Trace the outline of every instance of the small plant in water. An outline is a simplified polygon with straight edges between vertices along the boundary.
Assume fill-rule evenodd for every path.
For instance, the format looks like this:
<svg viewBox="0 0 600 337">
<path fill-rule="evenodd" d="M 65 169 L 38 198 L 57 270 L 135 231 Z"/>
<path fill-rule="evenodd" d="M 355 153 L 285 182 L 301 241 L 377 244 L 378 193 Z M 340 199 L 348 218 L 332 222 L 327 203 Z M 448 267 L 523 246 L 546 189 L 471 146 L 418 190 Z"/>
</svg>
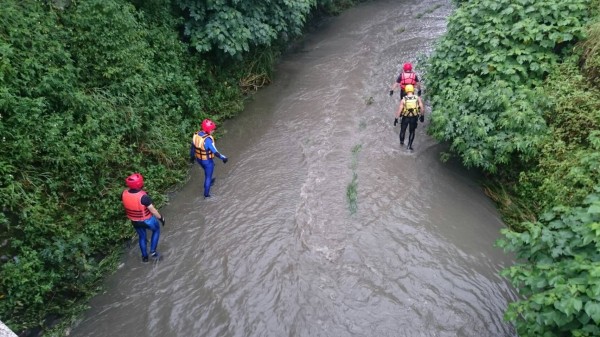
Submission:
<svg viewBox="0 0 600 337">
<path fill-rule="evenodd" d="M 349 207 L 351 214 L 356 213 L 357 207 L 357 187 L 358 181 L 357 183 L 358 176 L 356 172 L 356 169 L 358 161 L 358 154 L 362 148 L 362 144 L 357 144 L 351 149 L 352 155 L 352 160 L 351 167 L 353 175 L 352 181 L 348 184 L 347 189 L 347 198 L 349 203 Z"/>
<path fill-rule="evenodd" d="M 357 173 L 353 171 L 353 177 L 352 181 L 348 184 L 347 189 L 347 198 L 349 203 L 349 207 L 351 214 L 352 214 L 356 213 L 357 207 Z"/>
</svg>

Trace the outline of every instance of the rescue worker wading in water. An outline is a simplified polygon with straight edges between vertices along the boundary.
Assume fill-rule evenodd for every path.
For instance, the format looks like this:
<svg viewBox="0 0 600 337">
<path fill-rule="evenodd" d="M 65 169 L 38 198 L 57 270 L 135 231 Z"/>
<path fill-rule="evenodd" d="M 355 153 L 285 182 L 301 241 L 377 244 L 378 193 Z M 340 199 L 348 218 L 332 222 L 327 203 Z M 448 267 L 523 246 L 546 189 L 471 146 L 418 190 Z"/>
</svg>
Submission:
<svg viewBox="0 0 600 337">
<path fill-rule="evenodd" d="M 210 198 L 210 188 L 214 183 L 215 179 L 212 177 L 215 165 L 213 159 L 215 156 L 221 159 L 223 163 L 227 163 L 228 159 L 227 157 L 219 153 L 215 146 L 215 142 L 212 134 L 216 128 L 216 124 L 209 119 L 205 119 L 201 124 L 202 131 L 199 131 L 193 135 L 190 151 L 190 162 L 197 161 L 203 169 L 205 174 L 204 187 L 204 198 Z"/>
<path fill-rule="evenodd" d="M 396 88 L 400 87 L 400 98 L 402 99 L 407 94 L 405 89 L 406 85 L 411 85 L 417 88 L 417 92 L 418 96 L 421 96 L 421 91 L 419 78 L 418 78 L 417 74 L 412 71 L 412 63 L 404 63 L 403 70 L 393 84 L 389 93 L 390 96 L 392 96 Z"/>
<path fill-rule="evenodd" d="M 127 217 L 131 220 L 132 224 L 138 235 L 139 239 L 139 245 L 142 255 L 142 262 L 148 262 L 148 257 L 146 237 L 146 230 L 152 230 L 150 253 L 151 257 L 158 259 L 160 254 L 156 251 L 160 235 L 160 231 L 159 220 L 164 227 L 165 222 L 164 218 L 153 205 L 151 198 L 142 189 L 144 184 L 142 175 L 138 173 L 134 173 L 125 179 L 126 184 L 129 189 L 122 191 L 122 202 L 124 206 Z"/>
<path fill-rule="evenodd" d="M 400 140 L 400 145 L 404 145 L 405 132 L 408 125 L 409 128 L 409 136 L 407 149 L 413 150 L 412 145 L 415 135 L 415 131 L 417 127 L 418 121 L 424 122 L 424 112 L 425 112 L 423 103 L 420 97 L 414 95 L 414 87 L 411 85 L 406 85 L 405 89 L 407 94 L 401 101 L 398 109 L 395 115 L 394 126 L 397 126 L 399 118 L 401 118 L 401 128 L 399 136 Z"/>
</svg>

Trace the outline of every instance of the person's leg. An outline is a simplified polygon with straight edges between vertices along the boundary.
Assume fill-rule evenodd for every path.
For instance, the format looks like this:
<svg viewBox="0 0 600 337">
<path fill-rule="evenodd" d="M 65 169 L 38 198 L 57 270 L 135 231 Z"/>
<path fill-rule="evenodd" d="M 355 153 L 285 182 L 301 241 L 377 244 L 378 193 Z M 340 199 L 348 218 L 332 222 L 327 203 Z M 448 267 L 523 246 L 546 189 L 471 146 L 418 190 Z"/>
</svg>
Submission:
<svg viewBox="0 0 600 337">
<path fill-rule="evenodd" d="M 400 145 L 404 145 L 404 142 L 405 134 L 408 124 L 408 118 L 406 117 L 401 117 L 401 127 L 399 136 L 400 140 Z"/>
<path fill-rule="evenodd" d="M 418 117 L 410 117 L 409 130 L 409 137 L 408 148 L 412 150 L 412 144 L 415 137 L 415 131 L 417 127 L 417 123 Z"/>
<path fill-rule="evenodd" d="M 138 235 L 139 239 L 139 245 L 143 259 L 147 260 L 148 255 L 147 251 L 146 234 L 146 228 L 140 227 L 141 226 L 137 226 L 135 227 L 134 227 Z"/>
<path fill-rule="evenodd" d="M 204 187 L 204 197 L 210 197 L 210 188 L 213 182 L 212 175 L 213 175 L 214 167 L 214 161 L 212 160 L 201 160 L 201 165 L 204 170 L 205 174 Z"/>
<path fill-rule="evenodd" d="M 150 251 L 150 255 L 153 257 L 158 257 L 158 255 L 157 251 L 156 251 L 160 236 L 160 226 L 159 222 L 156 217 L 153 216 L 152 218 L 146 221 L 146 223 L 151 231 L 152 231 L 151 242 Z"/>
</svg>

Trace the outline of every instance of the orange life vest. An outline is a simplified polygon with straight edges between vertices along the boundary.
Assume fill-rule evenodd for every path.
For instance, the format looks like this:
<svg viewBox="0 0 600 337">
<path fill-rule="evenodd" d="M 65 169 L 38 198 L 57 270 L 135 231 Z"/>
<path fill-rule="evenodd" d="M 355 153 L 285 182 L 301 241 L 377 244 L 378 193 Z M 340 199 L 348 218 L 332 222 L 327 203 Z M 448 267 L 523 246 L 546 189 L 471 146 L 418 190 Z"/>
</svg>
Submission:
<svg viewBox="0 0 600 337">
<path fill-rule="evenodd" d="M 206 134 L 202 136 L 197 133 L 195 133 L 193 137 L 193 142 L 195 149 L 195 157 L 201 160 L 206 160 L 214 158 L 214 154 L 211 150 L 205 149 L 204 145 L 206 138 L 210 138 L 213 142 L 214 144 L 214 139 L 212 135 L 208 134 Z"/>
<path fill-rule="evenodd" d="M 416 83 L 416 73 L 412 72 L 402 72 L 400 76 L 401 80 L 400 81 L 400 85 L 403 92 L 405 88 L 405 86 L 409 84 L 414 86 Z"/>
<path fill-rule="evenodd" d="M 141 203 L 141 200 L 144 195 L 146 195 L 146 192 L 140 191 L 136 193 L 132 193 L 128 190 L 124 190 L 122 194 L 122 201 L 128 218 L 133 221 L 143 221 L 151 218 L 152 214 L 148 208 Z"/>
</svg>

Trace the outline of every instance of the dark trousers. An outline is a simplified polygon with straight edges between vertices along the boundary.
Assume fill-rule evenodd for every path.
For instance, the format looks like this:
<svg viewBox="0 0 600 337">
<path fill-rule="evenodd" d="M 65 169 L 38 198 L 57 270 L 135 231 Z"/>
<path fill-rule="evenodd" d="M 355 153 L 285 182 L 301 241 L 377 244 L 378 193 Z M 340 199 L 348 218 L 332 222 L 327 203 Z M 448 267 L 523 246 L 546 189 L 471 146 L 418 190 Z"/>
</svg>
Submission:
<svg viewBox="0 0 600 337">
<path fill-rule="evenodd" d="M 411 146 L 415 136 L 415 131 L 417 127 L 418 123 L 418 116 L 412 116 L 410 117 L 406 116 L 401 118 L 401 127 L 399 136 L 401 144 L 404 144 L 405 134 L 407 127 L 409 128 L 409 139 L 408 146 Z"/>
</svg>

